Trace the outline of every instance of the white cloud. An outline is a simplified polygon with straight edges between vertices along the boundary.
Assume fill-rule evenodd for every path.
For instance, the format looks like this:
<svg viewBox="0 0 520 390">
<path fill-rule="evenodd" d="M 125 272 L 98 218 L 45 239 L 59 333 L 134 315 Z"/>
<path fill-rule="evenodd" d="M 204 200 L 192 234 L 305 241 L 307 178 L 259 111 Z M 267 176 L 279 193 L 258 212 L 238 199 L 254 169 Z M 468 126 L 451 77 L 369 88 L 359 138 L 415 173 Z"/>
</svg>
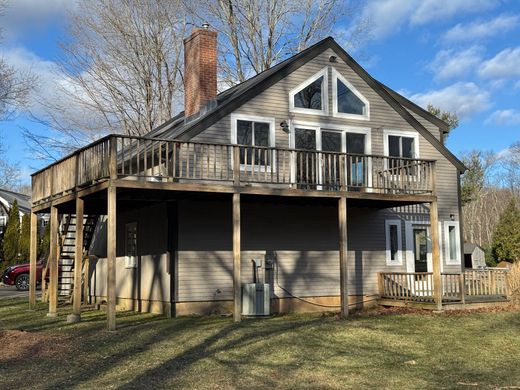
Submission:
<svg viewBox="0 0 520 390">
<path fill-rule="evenodd" d="M 498 110 L 494 112 L 486 119 L 485 124 L 492 124 L 504 126 L 515 125 L 520 125 L 520 111 L 515 109 L 506 109 L 504 110 Z"/>
<path fill-rule="evenodd" d="M 430 103 L 444 110 L 456 113 L 460 119 L 466 119 L 479 112 L 486 110 L 491 105 L 489 92 L 481 89 L 473 82 L 458 82 L 445 88 L 438 90 L 433 90 L 423 93 L 414 94 L 409 98 L 425 108 Z"/>
<path fill-rule="evenodd" d="M 465 75 L 472 71 L 482 60 L 482 56 L 483 48 L 478 46 L 474 46 L 459 52 L 457 52 L 451 49 L 439 51 L 433 61 L 427 68 L 434 73 L 436 79 L 440 80 L 444 80 Z"/>
<path fill-rule="evenodd" d="M 421 25 L 440 20 L 445 20 L 459 14 L 474 13 L 480 12 L 494 8 L 499 2 L 496 0 L 370 0 L 364 9 L 361 18 L 369 20 L 372 31 L 375 38 L 382 38 L 396 32 L 406 25 Z"/>
<path fill-rule="evenodd" d="M 483 62 L 478 72 L 479 75 L 484 78 L 515 78 L 520 76 L 520 46 L 515 48 L 508 48 L 503 50 L 494 57 Z"/>
<path fill-rule="evenodd" d="M 37 110 L 41 103 L 53 98 L 58 85 L 64 84 L 56 72 L 57 66 L 54 62 L 42 59 L 33 53 L 22 47 L 15 47 L 2 52 L 1 55 L 7 63 L 24 73 L 30 73 L 36 77 L 36 91 L 32 94 L 32 98 L 29 102 L 31 112 Z"/>
<path fill-rule="evenodd" d="M 78 4 L 76 0 L 11 0 L 7 2 L 7 7 L 4 14 L 0 19 L 0 25 L 2 25 L 4 35 L 7 41 L 13 40 L 21 36 L 33 34 L 39 31 L 43 31 L 46 29 L 55 25 L 57 21 L 61 22 L 69 10 L 75 8 Z"/>
<path fill-rule="evenodd" d="M 448 42 L 463 41 L 468 41 L 487 38 L 493 36 L 507 32 L 512 30 L 520 24 L 520 17 L 517 15 L 501 15 L 493 19 L 486 21 L 476 21 L 466 24 L 459 23 L 449 30 L 443 35 L 443 40 Z"/>
</svg>

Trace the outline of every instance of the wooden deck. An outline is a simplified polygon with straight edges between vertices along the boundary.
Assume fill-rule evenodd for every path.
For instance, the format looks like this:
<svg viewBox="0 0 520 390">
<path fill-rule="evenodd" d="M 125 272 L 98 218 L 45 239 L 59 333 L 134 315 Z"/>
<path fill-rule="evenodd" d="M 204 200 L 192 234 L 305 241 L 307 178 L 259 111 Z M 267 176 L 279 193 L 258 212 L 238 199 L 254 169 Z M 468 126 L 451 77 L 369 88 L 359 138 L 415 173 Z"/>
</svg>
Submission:
<svg viewBox="0 0 520 390">
<path fill-rule="evenodd" d="M 467 270 L 463 273 L 441 273 L 442 297 L 442 309 L 460 309 L 492 306 L 509 304 L 508 270 L 489 269 L 485 270 Z M 391 273 L 379 273 L 378 280 L 380 295 L 380 304 L 386 306 L 402 306 L 436 310 L 438 307 L 435 302 L 433 273 L 407 273 L 393 272 Z"/>
<path fill-rule="evenodd" d="M 36 211 L 50 207 L 51 202 L 63 203 L 79 192 L 81 196 L 108 188 L 103 183 L 111 180 L 111 185 L 117 187 L 231 193 L 246 193 L 264 195 L 345 197 L 356 199 L 383 200 L 414 203 L 429 202 L 433 201 L 435 160 L 394 158 L 383 156 L 340 153 L 279 148 L 254 147 L 239 145 L 188 142 L 138 137 L 111 135 L 89 145 L 37 172 L 32 177 L 32 201 Z"/>
</svg>

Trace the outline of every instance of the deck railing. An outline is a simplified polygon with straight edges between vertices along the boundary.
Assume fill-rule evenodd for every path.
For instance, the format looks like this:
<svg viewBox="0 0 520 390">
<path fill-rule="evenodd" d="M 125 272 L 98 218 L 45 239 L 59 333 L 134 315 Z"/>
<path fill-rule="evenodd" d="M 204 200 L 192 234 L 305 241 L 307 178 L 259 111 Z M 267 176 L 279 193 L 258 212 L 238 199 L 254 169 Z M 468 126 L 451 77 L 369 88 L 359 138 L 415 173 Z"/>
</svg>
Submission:
<svg viewBox="0 0 520 390">
<path fill-rule="evenodd" d="M 423 194 L 432 192 L 435 166 L 434 160 L 397 158 L 373 155 L 364 155 L 283 148 L 254 147 L 250 146 L 177 141 L 151 138 L 111 135 L 84 147 L 33 175 L 33 203 L 109 178 L 156 181 L 188 182 L 193 181 L 204 183 L 225 182 L 231 185 L 256 184 L 289 188 L 336 191 L 341 190 L 359 191 L 363 190 L 395 194 Z"/>
<path fill-rule="evenodd" d="M 443 301 L 465 301 L 465 297 L 485 297 L 508 298 L 508 281 L 507 279 L 508 271 L 500 269 L 487 269 L 483 270 L 467 270 L 463 273 L 441 273 L 442 291 Z M 434 294 L 433 273 L 422 273 L 391 272 L 387 273 L 379 273 L 378 280 L 380 295 L 383 298 L 408 301 L 421 302 L 433 302 L 434 298 Z"/>
</svg>

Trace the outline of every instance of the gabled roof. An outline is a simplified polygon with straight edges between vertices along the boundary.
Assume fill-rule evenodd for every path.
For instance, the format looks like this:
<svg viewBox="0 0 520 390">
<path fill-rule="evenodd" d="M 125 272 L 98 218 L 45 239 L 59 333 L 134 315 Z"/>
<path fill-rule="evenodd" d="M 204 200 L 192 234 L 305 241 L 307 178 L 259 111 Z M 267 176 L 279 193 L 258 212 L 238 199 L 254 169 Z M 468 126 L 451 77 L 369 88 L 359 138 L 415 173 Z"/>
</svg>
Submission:
<svg viewBox="0 0 520 390">
<path fill-rule="evenodd" d="M 188 118 L 188 122 L 184 120 L 184 113 L 179 114 L 148 134 L 152 137 L 171 138 L 182 140 L 188 140 L 199 134 L 207 128 L 271 86 L 299 68 L 326 50 L 331 49 L 399 114 L 405 120 L 427 140 L 462 173 L 466 170 L 464 164 L 454 155 L 408 111 L 408 109 L 436 125 L 443 131 L 447 131 L 447 124 L 417 105 L 373 78 L 330 36 L 303 51 L 259 74 L 219 94 L 216 98 L 198 118 Z"/>
<path fill-rule="evenodd" d="M 20 211 L 25 214 L 31 211 L 30 202 L 30 196 L 12 191 L 0 188 L 0 202 L 4 204 L 6 207 L 10 208 L 16 199 Z"/>
<path fill-rule="evenodd" d="M 474 243 L 464 243 L 464 254 L 472 254 L 475 249 L 478 248 L 484 251 L 484 249 L 478 245 Z"/>
</svg>

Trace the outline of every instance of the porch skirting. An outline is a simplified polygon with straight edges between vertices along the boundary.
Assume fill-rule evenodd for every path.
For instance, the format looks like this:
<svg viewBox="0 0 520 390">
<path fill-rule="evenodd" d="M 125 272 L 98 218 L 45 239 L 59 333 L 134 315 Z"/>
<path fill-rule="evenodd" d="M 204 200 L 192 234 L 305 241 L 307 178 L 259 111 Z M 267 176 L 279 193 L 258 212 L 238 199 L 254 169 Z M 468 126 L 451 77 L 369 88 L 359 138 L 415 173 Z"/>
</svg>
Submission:
<svg viewBox="0 0 520 390">
<path fill-rule="evenodd" d="M 233 313 L 233 300 L 211 301 L 197 301 L 172 303 L 155 300 L 150 300 L 126 298 L 117 298 L 116 309 L 119 311 L 127 311 L 146 312 L 171 316 L 174 312 L 176 316 L 201 315 L 223 315 Z M 271 298 L 271 313 L 293 313 L 340 311 L 340 296 L 334 296 L 305 297 L 299 298 Z M 348 301 L 350 309 L 355 310 L 360 310 L 370 308 L 378 305 L 378 295 L 350 295 Z M 91 302 L 97 304 L 105 304 L 107 299 L 105 295 L 96 297 L 91 297 Z"/>
</svg>

